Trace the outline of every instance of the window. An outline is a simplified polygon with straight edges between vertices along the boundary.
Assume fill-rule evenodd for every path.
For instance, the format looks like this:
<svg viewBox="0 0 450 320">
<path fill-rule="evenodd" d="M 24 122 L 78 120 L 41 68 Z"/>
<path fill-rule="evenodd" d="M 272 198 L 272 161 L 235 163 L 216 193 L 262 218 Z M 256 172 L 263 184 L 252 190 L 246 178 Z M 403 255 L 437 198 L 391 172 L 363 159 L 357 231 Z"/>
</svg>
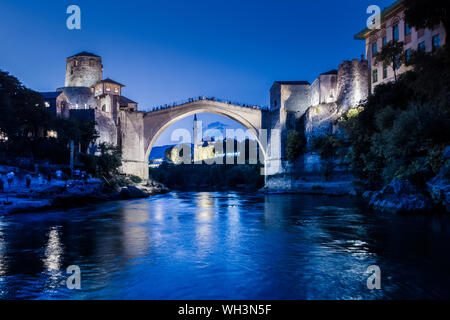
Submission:
<svg viewBox="0 0 450 320">
<path fill-rule="evenodd" d="M 387 37 L 385 37 L 387 36 L 383 37 L 382 42 L 382 46 L 384 47 L 387 43 Z"/>
<path fill-rule="evenodd" d="M 411 30 L 410 27 L 408 23 L 405 23 L 405 35 L 407 35 L 411 34 Z"/>
<path fill-rule="evenodd" d="M 377 44 L 376 42 L 372 44 L 372 57 L 375 57 L 377 53 Z"/>
<path fill-rule="evenodd" d="M 372 76 L 372 82 L 375 83 L 378 81 L 378 71 L 376 68 L 374 71 L 373 69 Z"/>
<path fill-rule="evenodd" d="M 50 103 L 46 101 L 45 102 L 45 107 L 50 107 Z"/>
<path fill-rule="evenodd" d="M 74 60 L 73 62 L 73 66 L 77 67 L 79 63 L 79 61 L 78 60 Z"/>
<path fill-rule="evenodd" d="M 74 72 L 72 68 L 71 70 L 71 74 L 72 76 Z"/>
<path fill-rule="evenodd" d="M 383 79 L 386 79 L 387 77 L 387 66 L 383 66 Z"/>
<path fill-rule="evenodd" d="M 423 42 L 419 43 L 418 47 L 418 51 L 425 52 L 426 50 L 426 46 L 425 41 L 421 41 Z"/>
<path fill-rule="evenodd" d="M 92 67 L 96 64 L 95 63 L 94 59 L 90 59 L 89 64 L 90 67 Z"/>
<path fill-rule="evenodd" d="M 394 41 L 398 41 L 399 39 L 399 25 L 395 25 L 393 28 L 393 39 Z"/>
<path fill-rule="evenodd" d="M 114 88 L 115 93 L 118 93 L 119 92 L 119 88 L 117 87 Z"/>
<path fill-rule="evenodd" d="M 395 59 L 394 63 L 395 69 L 396 70 L 398 70 L 400 68 L 401 64 L 399 62 L 399 56 L 396 56 Z"/>
<path fill-rule="evenodd" d="M 407 49 L 405 52 L 405 61 L 407 65 L 410 63 L 412 53 L 412 49 Z"/>
<path fill-rule="evenodd" d="M 440 46 L 440 34 L 438 34 L 432 37 L 432 48 L 434 52 L 437 48 L 441 47 Z"/>
<path fill-rule="evenodd" d="M 110 86 L 106 86 L 106 91 L 109 91 L 107 92 L 111 91 L 111 90 Z"/>
</svg>

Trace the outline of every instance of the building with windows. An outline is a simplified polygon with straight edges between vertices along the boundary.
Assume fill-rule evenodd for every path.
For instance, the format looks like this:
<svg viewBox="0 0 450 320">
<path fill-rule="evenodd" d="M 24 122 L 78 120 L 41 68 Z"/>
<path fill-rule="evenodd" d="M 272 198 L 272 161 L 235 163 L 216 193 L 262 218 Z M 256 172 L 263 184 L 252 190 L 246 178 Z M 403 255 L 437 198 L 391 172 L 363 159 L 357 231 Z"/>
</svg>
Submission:
<svg viewBox="0 0 450 320">
<path fill-rule="evenodd" d="M 52 113 L 65 118 L 76 118 L 86 121 L 95 121 L 97 130 L 99 133 L 98 143 L 105 142 L 116 145 L 120 145 L 122 141 L 122 135 L 121 130 L 124 125 L 121 121 L 125 114 L 121 111 L 137 111 L 137 103 L 129 99 L 122 95 L 123 85 L 109 78 L 103 79 L 103 66 L 101 57 L 89 52 L 83 51 L 66 59 L 66 63 L 65 86 L 57 89 L 53 92 L 41 92 L 46 106 Z"/>
<path fill-rule="evenodd" d="M 419 50 L 426 52 L 431 52 L 444 45 L 446 35 L 445 30 L 442 24 L 434 26 L 432 29 L 416 29 L 408 25 L 405 20 L 403 0 L 399 0 L 381 12 L 381 25 L 379 29 L 372 29 L 366 28 L 355 35 L 355 39 L 361 40 L 365 40 L 365 52 L 369 65 L 370 71 L 371 89 L 372 93 L 374 89 L 378 84 L 389 82 L 394 80 L 394 71 L 392 66 L 385 66 L 381 63 L 376 64 L 376 54 L 382 51 L 383 46 L 392 41 L 399 41 L 404 43 L 405 64 L 396 66 L 396 74 L 398 75 L 406 71 L 411 70 L 407 63 L 414 51 Z"/>
</svg>

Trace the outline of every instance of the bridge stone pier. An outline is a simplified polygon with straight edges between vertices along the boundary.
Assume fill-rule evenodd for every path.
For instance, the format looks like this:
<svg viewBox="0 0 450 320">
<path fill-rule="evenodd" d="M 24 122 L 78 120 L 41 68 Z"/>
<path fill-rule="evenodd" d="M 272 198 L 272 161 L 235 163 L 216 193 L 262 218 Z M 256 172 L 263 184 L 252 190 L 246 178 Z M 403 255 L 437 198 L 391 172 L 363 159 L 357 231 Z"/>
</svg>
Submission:
<svg viewBox="0 0 450 320">
<path fill-rule="evenodd" d="M 264 161 L 264 175 L 271 175 L 282 172 L 282 159 L 284 153 L 282 149 L 285 126 L 284 121 L 280 121 L 280 110 L 272 111 L 265 110 L 258 107 L 245 107 L 225 102 L 207 99 L 193 100 L 177 105 L 147 112 L 125 111 L 120 111 L 118 124 L 120 132 L 118 141 L 122 148 L 123 173 L 135 175 L 145 179 L 148 179 L 148 159 L 154 144 L 162 132 L 174 123 L 188 116 L 198 113 L 211 113 L 221 115 L 232 119 L 244 126 L 256 139 L 260 147 L 260 161 Z"/>
</svg>

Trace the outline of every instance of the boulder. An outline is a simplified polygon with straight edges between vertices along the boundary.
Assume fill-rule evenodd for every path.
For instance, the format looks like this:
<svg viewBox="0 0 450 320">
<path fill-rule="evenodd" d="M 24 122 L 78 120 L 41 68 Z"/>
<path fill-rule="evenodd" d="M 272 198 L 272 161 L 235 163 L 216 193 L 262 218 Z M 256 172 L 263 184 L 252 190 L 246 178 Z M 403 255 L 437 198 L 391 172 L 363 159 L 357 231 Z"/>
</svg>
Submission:
<svg viewBox="0 0 450 320">
<path fill-rule="evenodd" d="M 151 180 L 147 181 L 137 185 L 138 188 L 143 191 L 149 195 L 166 193 L 170 191 L 166 186 L 158 182 Z"/>
<path fill-rule="evenodd" d="M 128 186 L 130 187 L 122 188 L 119 194 L 119 198 L 123 200 L 145 198 L 149 196 L 147 193 L 133 186 Z"/>
<path fill-rule="evenodd" d="M 377 209 L 399 213 L 404 213 L 420 211 L 426 211 L 431 209 L 431 203 L 428 198 L 421 193 L 407 180 L 393 180 L 380 191 L 366 192 L 362 196 L 369 200 L 369 205 Z"/>
<path fill-rule="evenodd" d="M 447 167 L 443 167 L 438 175 L 431 180 L 427 184 L 427 189 L 429 193 L 434 204 L 441 206 L 445 208 L 447 212 L 450 212 L 450 180 L 444 172 L 449 169 Z"/>
<path fill-rule="evenodd" d="M 44 186 L 40 186 L 34 187 L 34 188 L 31 194 L 31 197 L 40 199 L 47 198 L 51 198 L 55 196 L 64 192 L 64 185 L 42 185 Z"/>
<path fill-rule="evenodd" d="M 443 159 L 447 159 L 446 160 L 450 159 L 450 146 L 447 146 L 444 151 L 443 155 Z"/>
</svg>

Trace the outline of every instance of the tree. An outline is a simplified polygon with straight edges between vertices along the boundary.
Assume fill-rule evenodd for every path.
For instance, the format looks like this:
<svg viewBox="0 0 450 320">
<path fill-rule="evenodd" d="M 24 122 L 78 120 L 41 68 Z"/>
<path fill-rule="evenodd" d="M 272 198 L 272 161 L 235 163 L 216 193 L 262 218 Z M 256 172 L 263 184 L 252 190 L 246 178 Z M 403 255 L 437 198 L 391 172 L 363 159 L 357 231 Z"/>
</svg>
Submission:
<svg viewBox="0 0 450 320">
<path fill-rule="evenodd" d="M 303 151 L 304 145 L 305 147 L 305 142 L 301 135 L 295 130 L 290 130 L 288 133 L 286 147 L 286 156 L 287 160 L 292 162 L 293 161 L 298 158 Z"/>
<path fill-rule="evenodd" d="M 383 45 L 382 51 L 377 54 L 375 59 L 376 63 L 383 63 L 384 67 L 389 65 L 392 66 L 394 73 L 394 77 L 395 83 L 397 80 L 396 69 L 401 66 L 404 62 L 405 58 L 403 52 L 403 42 L 391 41 L 384 46 Z"/>
<path fill-rule="evenodd" d="M 450 12 L 448 9 L 448 1 L 444 0 L 435 0 L 430 2 L 429 0 L 404 0 L 405 10 L 405 19 L 408 24 L 412 27 L 419 28 L 432 28 L 442 22 L 446 31 L 447 38 L 448 36 L 450 24 Z"/>
<path fill-rule="evenodd" d="M 311 149 L 317 151 L 324 165 L 323 168 L 324 168 L 322 174 L 327 182 L 330 175 L 331 175 L 336 165 L 335 160 L 339 153 L 339 149 L 343 148 L 343 143 L 341 139 L 335 135 L 331 134 L 326 134 L 326 135 L 314 137 L 311 142 Z"/>
<path fill-rule="evenodd" d="M 121 158 L 121 151 L 119 147 L 110 144 L 104 143 L 99 144 L 100 155 L 96 157 L 97 176 L 105 178 L 111 178 L 119 173 L 119 169 L 122 165 Z"/>
</svg>

